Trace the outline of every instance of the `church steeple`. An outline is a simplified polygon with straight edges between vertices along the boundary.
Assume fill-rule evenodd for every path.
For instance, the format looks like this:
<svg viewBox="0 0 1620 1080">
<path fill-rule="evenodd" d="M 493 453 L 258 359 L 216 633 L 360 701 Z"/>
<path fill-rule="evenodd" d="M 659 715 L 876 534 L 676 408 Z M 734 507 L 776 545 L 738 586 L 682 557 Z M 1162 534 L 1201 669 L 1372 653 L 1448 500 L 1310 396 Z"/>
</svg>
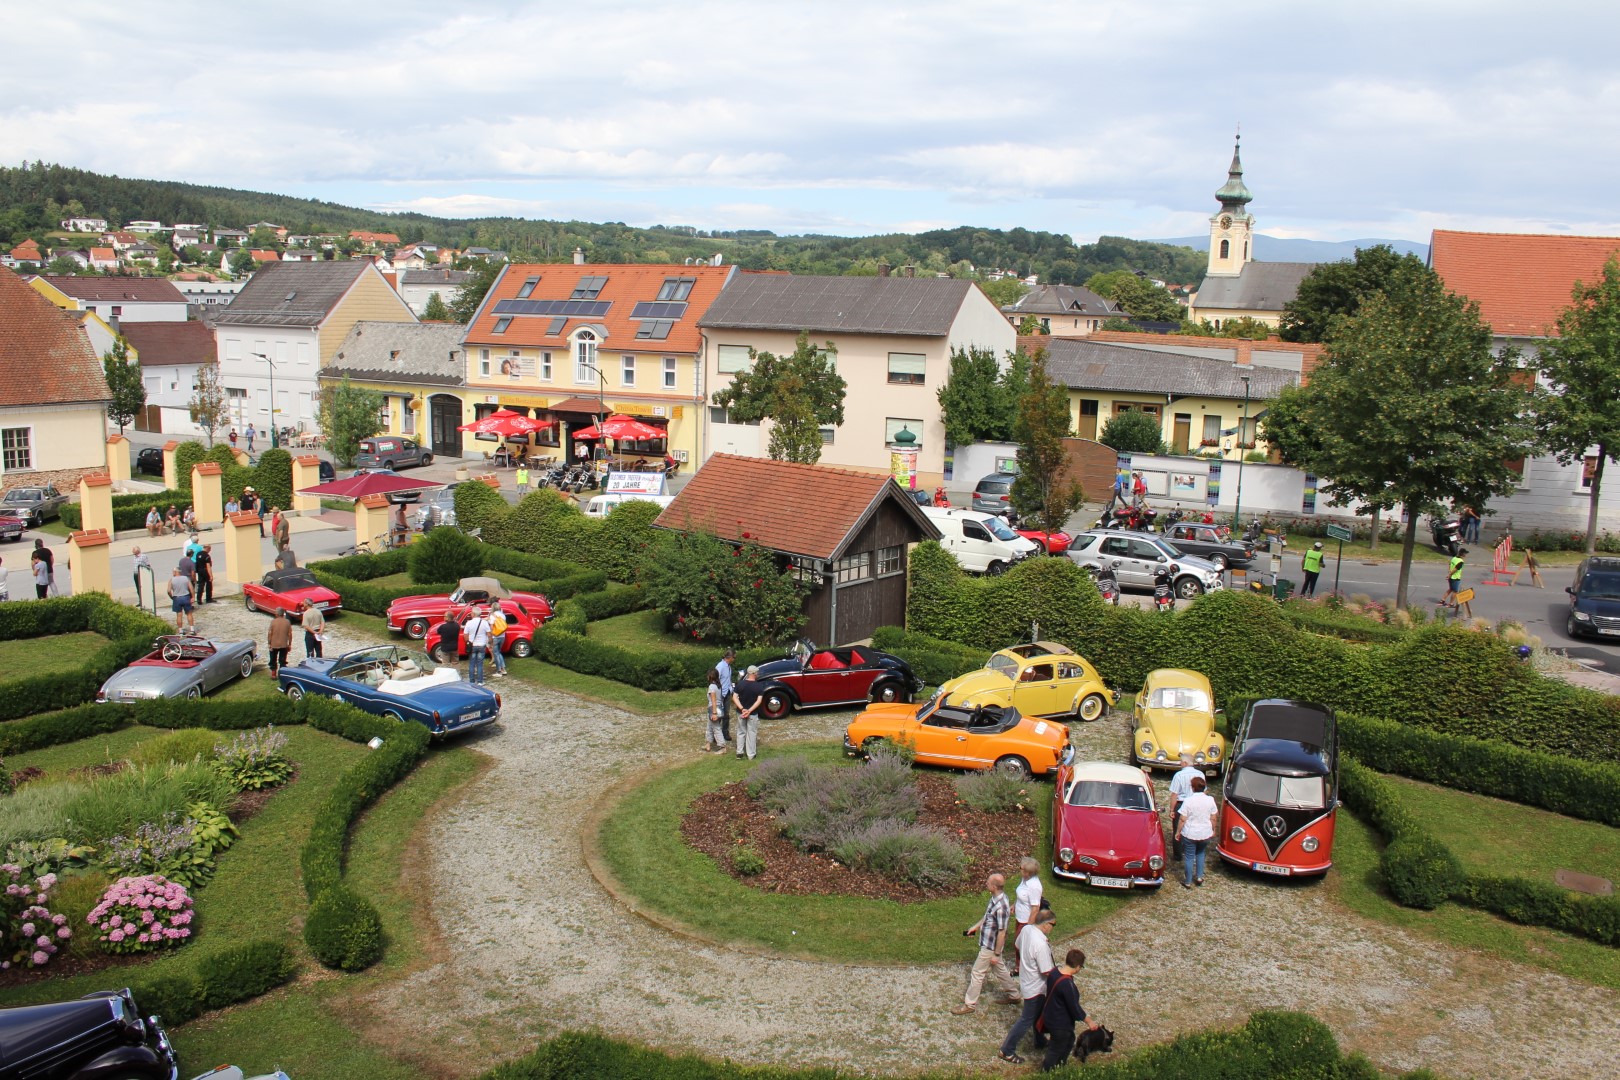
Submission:
<svg viewBox="0 0 1620 1080">
<path fill-rule="evenodd" d="M 1243 181 L 1243 171 L 1240 154 L 1240 133 L 1236 140 L 1226 183 L 1214 194 L 1221 207 L 1211 218 L 1211 234 L 1207 275 L 1213 276 L 1237 276 L 1250 258 L 1250 247 L 1252 242 L 1253 218 L 1246 208 L 1254 197 Z"/>
</svg>

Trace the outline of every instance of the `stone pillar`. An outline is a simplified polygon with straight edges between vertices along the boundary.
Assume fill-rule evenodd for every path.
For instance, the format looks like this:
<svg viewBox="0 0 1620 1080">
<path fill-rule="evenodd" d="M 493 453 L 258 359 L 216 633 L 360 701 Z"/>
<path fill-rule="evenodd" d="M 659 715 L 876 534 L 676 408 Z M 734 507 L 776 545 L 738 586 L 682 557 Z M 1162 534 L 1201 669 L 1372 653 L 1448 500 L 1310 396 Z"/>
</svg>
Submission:
<svg viewBox="0 0 1620 1080">
<path fill-rule="evenodd" d="M 102 531 L 110 536 L 115 532 L 111 499 L 112 477 L 104 473 L 88 475 L 81 479 L 79 489 L 82 520 L 81 527 L 85 532 Z"/>
<path fill-rule="evenodd" d="M 391 508 L 386 495 L 376 494 L 362 497 L 354 503 L 356 543 L 369 545 L 375 538 L 386 535 L 390 528 L 390 514 Z"/>
<path fill-rule="evenodd" d="M 256 582 L 262 577 L 262 542 L 260 534 L 260 522 L 256 513 L 239 511 L 231 514 L 224 524 L 226 554 L 224 570 L 226 579 L 240 585 L 247 582 Z"/>
<path fill-rule="evenodd" d="M 163 475 L 165 488 L 170 491 L 178 490 L 179 476 L 175 456 L 175 452 L 180 443 L 171 439 L 162 449 L 163 461 Z"/>
<path fill-rule="evenodd" d="M 192 472 L 192 506 L 199 526 L 208 526 L 222 523 L 224 519 L 223 506 L 223 467 L 216 462 L 201 462 L 194 466 Z"/>
<path fill-rule="evenodd" d="M 112 595 L 112 582 L 110 552 L 110 534 L 107 530 L 96 529 L 74 532 L 69 539 L 69 562 L 74 594 L 79 595 L 94 591 Z M 102 477 L 106 484 L 110 485 L 110 478 Z M 102 491 L 110 492 L 109 486 Z"/>
<path fill-rule="evenodd" d="M 132 467 L 129 441 L 123 435 L 112 435 L 107 438 L 107 453 L 108 471 L 112 480 L 116 482 L 132 480 Z"/>
<path fill-rule="evenodd" d="M 242 467 L 250 467 L 252 463 L 250 455 L 245 451 L 241 449 L 233 448 L 232 452 L 238 465 Z"/>
<path fill-rule="evenodd" d="M 321 509 L 319 496 L 297 495 L 300 489 L 317 486 L 320 482 L 319 468 L 320 458 L 314 455 L 304 455 L 292 458 L 292 489 L 293 493 L 291 509 L 303 513 L 318 513 Z"/>
</svg>

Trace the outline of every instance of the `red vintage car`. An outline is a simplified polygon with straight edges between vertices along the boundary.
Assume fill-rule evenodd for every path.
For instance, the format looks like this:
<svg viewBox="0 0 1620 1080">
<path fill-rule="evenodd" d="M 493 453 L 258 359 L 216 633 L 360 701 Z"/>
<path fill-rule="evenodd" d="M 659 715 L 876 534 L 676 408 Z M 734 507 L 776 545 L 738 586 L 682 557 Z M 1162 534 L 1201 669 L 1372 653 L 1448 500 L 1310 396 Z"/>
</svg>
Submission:
<svg viewBox="0 0 1620 1080">
<path fill-rule="evenodd" d="M 510 590 L 497 579 L 488 577 L 470 577 L 462 579 L 453 593 L 410 596 L 394 600 L 387 609 L 386 619 L 389 629 L 405 633 L 412 640 L 423 640 L 433 626 L 440 622 L 449 610 L 458 621 L 462 621 L 472 606 L 479 603 L 487 604 L 494 599 L 519 601 L 537 626 L 552 617 L 552 604 L 543 594 Z"/>
<path fill-rule="evenodd" d="M 536 619 L 523 602 L 515 597 L 499 601 L 507 626 L 502 652 L 517 657 L 532 656 L 534 634 L 543 621 Z M 461 605 L 452 609 L 457 622 L 464 625 L 458 640 L 458 658 L 464 658 L 469 654 L 464 622 L 477 610 L 487 608 L 489 605 Z M 448 662 L 449 657 L 442 654 L 437 636 L 427 642 L 431 657 L 437 662 Z M 442 617 L 433 621 L 435 627 L 442 621 Z"/>
<path fill-rule="evenodd" d="M 341 610 L 342 604 L 340 595 L 319 583 L 310 571 L 300 567 L 270 571 L 257 583 L 249 582 L 243 584 L 243 595 L 247 609 L 252 612 L 262 611 L 273 615 L 279 611 L 286 611 L 293 622 L 301 622 L 300 607 L 305 599 L 328 614 Z"/>
<path fill-rule="evenodd" d="M 1142 769 L 1111 762 L 1084 762 L 1060 766 L 1056 776 L 1053 809 L 1054 874 L 1059 878 L 1111 889 L 1155 888 L 1163 884 L 1165 844 L 1159 812 L 1155 806 L 1153 789 Z"/>
<path fill-rule="evenodd" d="M 758 679 L 763 685 L 763 699 L 759 714 L 768 719 L 780 719 L 796 709 L 817 708 L 852 704 L 910 702 L 923 685 L 903 659 L 865 646 L 818 650 L 801 641 L 790 656 L 759 665 Z"/>
<path fill-rule="evenodd" d="M 1015 527 L 1014 531 L 1020 536 L 1033 542 L 1041 548 L 1044 553 L 1051 555 L 1062 555 L 1066 553 L 1074 538 L 1065 531 L 1046 532 L 1033 529 Z"/>
</svg>

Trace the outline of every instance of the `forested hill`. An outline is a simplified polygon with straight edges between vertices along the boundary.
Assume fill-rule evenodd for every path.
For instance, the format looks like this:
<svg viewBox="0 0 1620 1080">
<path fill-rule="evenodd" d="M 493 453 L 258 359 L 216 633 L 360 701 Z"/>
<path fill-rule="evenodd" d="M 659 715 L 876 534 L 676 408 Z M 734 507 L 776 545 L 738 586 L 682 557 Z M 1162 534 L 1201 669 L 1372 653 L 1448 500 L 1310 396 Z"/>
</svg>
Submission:
<svg viewBox="0 0 1620 1080">
<path fill-rule="evenodd" d="M 969 227 L 855 238 L 817 235 L 780 236 L 765 230 L 705 231 L 689 226 L 630 227 L 621 223 L 566 222 L 509 218 L 448 219 L 408 213 L 386 213 L 282 195 L 168 181 L 121 178 L 58 165 L 28 164 L 0 168 L 0 239 L 11 243 L 55 229 L 63 217 L 84 214 L 119 223 L 141 219 L 239 228 L 267 220 L 299 233 L 344 232 L 353 229 L 393 232 L 406 241 L 422 240 L 458 248 L 481 246 L 508 252 L 516 260 L 563 261 L 581 246 L 591 262 L 675 262 L 721 254 L 730 262 L 749 268 L 787 270 L 803 274 L 875 274 L 880 263 L 917 266 L 917 273 L 965 272 L 964 261 L 979 271 L 1001 269 L 1038 276 L 1043 283 L 1079 284 L 1095 273 L 1127 268 L 1175 283 L 1197 284 L 1207 257 L 1188 248 L 1112 237 L 1081 246 L 1065 235 L 1021 229 L 1001 230 Z"/>
</svg>

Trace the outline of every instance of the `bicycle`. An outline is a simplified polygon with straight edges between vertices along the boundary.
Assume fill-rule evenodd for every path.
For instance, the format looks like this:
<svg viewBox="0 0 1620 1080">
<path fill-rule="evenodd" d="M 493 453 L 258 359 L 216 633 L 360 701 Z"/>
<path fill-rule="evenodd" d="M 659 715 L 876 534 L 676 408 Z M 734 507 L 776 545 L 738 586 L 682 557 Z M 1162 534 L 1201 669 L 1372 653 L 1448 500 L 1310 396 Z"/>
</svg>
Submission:
<svg viewBox="0 0 1620 1080">
<path fill-rule="evenodd" d="M 393 544 L 389 533 L 384 533 L 373 537 L 371 541 L 358 543 L 340 552 L 338 557 L 344 557 L 363 554 L 368 555 L 379 554 L 389 550 L 398 545 Z"/>
</svg>

